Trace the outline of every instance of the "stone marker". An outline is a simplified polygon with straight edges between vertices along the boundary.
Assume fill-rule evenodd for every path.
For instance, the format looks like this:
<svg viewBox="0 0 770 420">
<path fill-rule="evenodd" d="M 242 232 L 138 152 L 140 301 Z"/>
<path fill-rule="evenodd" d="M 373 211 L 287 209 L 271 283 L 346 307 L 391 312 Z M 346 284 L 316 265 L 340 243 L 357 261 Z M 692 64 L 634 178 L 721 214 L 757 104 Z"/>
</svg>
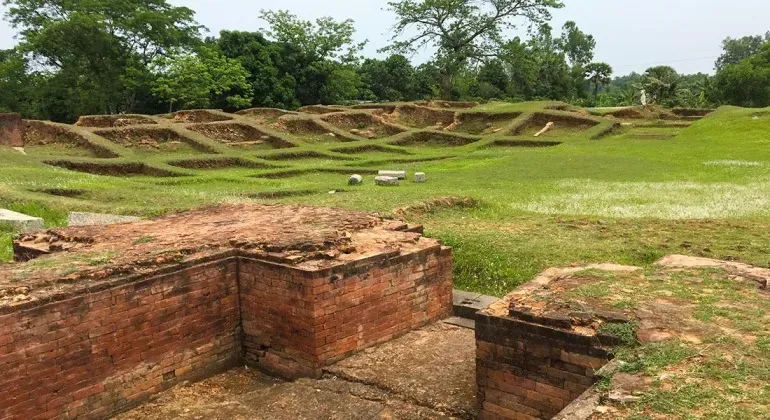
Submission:
<svg viewBox="0 0 770 420">
<path fill-rule="evenodd" d="M 77 212 L 70 212 L 68 216 L 68 225 L 73 226 L 109 225 L 114 224 L 135 222 L 142 220 L 140 217 L 93 213 Z"/>
<path fill-rule="evenodd" d="M 361 175 L 355 174 L 349 178 L 348 184 L 351 185 L 358 185 L 362 184 L 363 180 L 363 178 Z"/>
<path fill-rule="evenodd" d="M 424 183 L 427 181 L 426 174 L 423 172 L 416 172 L 414 175 L 414 182 L 417 183 Z"/>
<path fill-rule="evenodd" d="M 0 113 L 0 146 L 19 147 L 24 147 L 24 143 L 22 131 L 22 119 L 20 114 L 16 113 Z"/>
<path fill-rule="evenodd" d="M 0 209 L 0 223 L 5 223 L 11 225 L 22 232 L 26 232 L 44 229 L 44 222 L 42 218 L 30 216 L 5 209 Z"/>
<path fill-rule="evenodd" d="M 387 176 L 377 176 L 375 179 L 375 184 L 381 186 L 395 186 L 399 185 L 399 178 Z"/>
<path fill-rule="evenodd" d="M 394 177 L 400 179 L 406 179 L 406 171 L 386 170 L 382 170 L 378 171 L 378 176 L 390 177 Z"/>
</svg>

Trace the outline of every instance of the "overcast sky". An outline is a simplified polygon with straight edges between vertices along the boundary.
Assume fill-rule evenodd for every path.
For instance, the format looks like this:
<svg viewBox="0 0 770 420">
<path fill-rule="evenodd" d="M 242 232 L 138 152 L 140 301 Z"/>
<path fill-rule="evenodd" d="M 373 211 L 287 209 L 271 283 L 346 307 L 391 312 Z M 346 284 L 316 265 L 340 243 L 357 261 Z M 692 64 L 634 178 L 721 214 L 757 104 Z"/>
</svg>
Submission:
<svg viewBox="0 0 770 420">
<path fill-rule="evenodd" d="M 714 61 L 720 54 L 721 40 L 727 36 L 736 37 L 759 34 L 770 31 L 770 1 L 766 0 L 653 0 L 636 1 L 622 0 L 564 0 L 566 7 L 556 12 L 551 26 L 558 28 L 567 20 L 574 20 L 582 30 L 594 35 L 597 41 L 596 60 L 610 63 L 618 76 L 633 71 L 641 72 L 652 65 L 667 64 L 684 73 L 707 72 L 712 74 Z M 394 17 L 384 9 L 388 0 L 170 0 L 173 4 L 187 6 L 196 11 L 197 20 L 216 34 L 222 29 L 257 30 L 265 25 L 258 19 L 259 9 L 287 9 L 305 19 L 330 16 L 340 20 L 350 18 L 356 22 L 357 37 L 370 40 L 364 54 L 377 57 L 377 50 L 387 43 Z M 3 20 L 0 24 L 0 48 L 9 48 L 16 44 L 15 31 Z M 429 54 L 425 53 L 414 58 L 416 62 L 424 61 Z M 523 31 L 511 35 L 526 35 Z M 6 9 L 0 5 L 0 10 L 5 14 Z"/>
</svg>

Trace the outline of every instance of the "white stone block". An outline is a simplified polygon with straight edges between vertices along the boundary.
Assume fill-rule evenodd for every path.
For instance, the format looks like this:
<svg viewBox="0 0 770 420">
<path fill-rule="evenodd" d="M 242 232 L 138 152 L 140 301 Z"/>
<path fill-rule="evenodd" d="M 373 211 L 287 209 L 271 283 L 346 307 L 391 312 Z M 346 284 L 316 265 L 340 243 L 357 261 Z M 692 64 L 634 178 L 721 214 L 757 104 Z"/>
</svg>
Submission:
<svg viewBox="0 0 770 420">
<path fill-rule="evenodd" d="M 394 177 L 400 179 L 406 179 L 406 171 L 388 170 L 380 170 L 378 173 L 379 176 Z"/>
<path fill-rule="evenodd" d="M 399 179 L 395 177 L 385 176 L 377 176 L 375 179 L 375 184 L 381 186 L 395 186 L 399 185 Z"/>
<path fill-rule="evenodd" d="M 427 181 L 426 174 L 423 172 L 416 172 L 414 175 L 414 182 L 417 183 L 424 183 Z"/>
<path fill-rule="evenodd" d="M 362 184 L 363 180 L 363 178 L 361 175 L 355 174 L 349 178 L 348 184 L 351 185 L 358 185 Z"/>
<path fill-rule="evenodd" d="M 42 218 L 29 216 L 24 214 L 5 209 L 0 209 L 0 223 L 10 224 L 22 232 L 40 230 L 44 228 L 44 222 Z"/>
</svg>

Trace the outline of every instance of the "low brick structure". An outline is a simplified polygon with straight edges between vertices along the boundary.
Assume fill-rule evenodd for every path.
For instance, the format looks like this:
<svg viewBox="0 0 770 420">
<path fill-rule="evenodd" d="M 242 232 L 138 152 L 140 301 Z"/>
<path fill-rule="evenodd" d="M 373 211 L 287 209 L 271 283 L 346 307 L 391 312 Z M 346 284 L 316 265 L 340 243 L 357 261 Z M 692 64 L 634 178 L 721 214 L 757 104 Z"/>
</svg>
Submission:
<svg viewBox="0 0 770 420">
<path fill-rule="evenodd" d="M 420 228 L 382 219 L 372 214 L 311 207 L 254 205 L 220 207 L 136 223 L 101 227 L 76 227 L 25 235 L 15 245 L 18 250 L 32 250 L 47 260 L 45 264 L 21 263 L 0 266 L 0 372 L 0 418 L 103 418 L 132 407 L 153 394 L 186 380 L 195 380 L 244 362 L 287 377 L 318 376 L 322 368 L 359 350 L 393 338 L 432 321 L 448 316 L 452 305 L 451 250 L 414 232 Z"/>
<path fill-rule="evenodd" d="M 24 147 L 24 143 L 22 129 L 22 118 L 20 114 L 16 113 L 0 113 L 0 146 L 19 147 Z"/>
<path fill-rule="evenodd" d="M 610 348 L 621 343 L 617 337 L 601 333 L 598 327 L 605 323 L 626 323 L 630 320 L 624 313 L 609 311 L 596 312 L 571 309 L 567 301 L 556 296 L 540 299 L 535 294 L 542 290 L 551 292 L 554 288 L 551 282 L 583 269 L 579 268 L 550 269 L 477 314 L 476 319 L 478 410 L 481 419 L 509 419 L 522 420 L 551 419 L 592 386 L 598 378 L 594 373 L 611 360 Z M 629 271 L 637 267 L 612 266 L 596 266 L 610 270 Z"/>
</svg>

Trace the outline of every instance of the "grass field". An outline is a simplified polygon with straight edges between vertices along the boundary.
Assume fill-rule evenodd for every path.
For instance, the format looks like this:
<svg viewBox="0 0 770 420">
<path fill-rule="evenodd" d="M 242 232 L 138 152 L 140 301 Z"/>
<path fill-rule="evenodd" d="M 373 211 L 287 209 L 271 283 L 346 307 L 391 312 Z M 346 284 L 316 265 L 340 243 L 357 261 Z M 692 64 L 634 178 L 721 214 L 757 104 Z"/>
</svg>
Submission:
<svg viewBox="0 0 770 420">
<path fill-rule="evenodd" d="M 150 216 L 212 203 L 250 200 L 302 203 L 393 213 L 394 209 L 445 196 L 471 197 L 479 203 L 474 207 L 438 207 L 426 213 L 406 213 L 409 220 L 423 223 L 429 236 L 438 237 L 455 248 L 455 284 L 459 288 L 501 296 L 546 267 L 607 261 L 645 266 L 665 254 L 676 253 L 730 259 L 768 267 L 770 199 L 770 115 L 768 111 L 725 107 L 693 124 L 658 120 L 636 121 L 634 126 L 617 127 L 618 120 L 575 112 L 552 110 L 561 104 L 542 102 L 517 104 L 491 103 L 462 111 L 484 117 L 468 118 L 468 125 L 451 133 L 411 114 L 392 119 L 398 130 L 368 118 L 338 124 L 297 122 L 283 130 L 275 121 L 241 116 L 219 124 L 250 124 L 262 134 L 258 141 L 232 145 L 233 127 L 204 135 L 174 121 L 158 118 L 158 128 L 174 127 L 183 137 L 144 147 L 130 147 L 132 133 L 120 131 L 119 143 L 94 134 L 96 129 L 74 127 L 98 152 L 87 147 L 35 146 L 26 155 L 0 147 L 0 206 L 44 217 L 50 227 L 66 223 L 66 211 L 91 211 Z M 394 188 L 375 187 L 371 170 L 398 169 L 427 172 L 428 184 L 405 182 Z M 131 169 L 106 176 L 83 172 L 83 166 L 131 164 Z M 557 120 L 557 130 L 537 139 L 531 136 L 542 120 L 537 114 Z M 0 260 L 11 258 L 9 229 L 0 228 Z M 363 186 L 347 187 L 347 175 L 358 172 L 365 174 Z M 56 166 L 41 163 L 54 160 L 80 163 Z M 581 118 L 575 125 L 568 122 L 569 118 Z M 512 118 L 501 122 L 500 113 Z"/>
</svg>

